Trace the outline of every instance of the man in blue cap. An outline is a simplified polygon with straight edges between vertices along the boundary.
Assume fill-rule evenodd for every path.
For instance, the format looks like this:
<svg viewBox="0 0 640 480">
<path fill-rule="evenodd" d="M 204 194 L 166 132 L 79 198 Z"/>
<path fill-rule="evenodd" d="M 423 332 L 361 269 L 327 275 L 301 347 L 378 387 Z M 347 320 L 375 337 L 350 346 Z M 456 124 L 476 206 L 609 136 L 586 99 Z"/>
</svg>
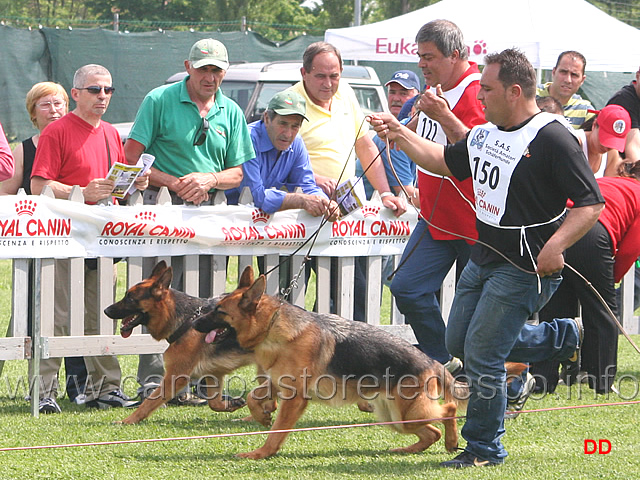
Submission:
<svg viewBox="0 0 640 480">
<path fill-rule="evenodd" d="M 391 149 L 390 154 L 394 169 L 401 183 L 397 180 L 389 163 L 385 143 L 376 135 L 373 139 L 381 154 L 389 186 L 399 195 L 403 185 L 410 198 L 417 206 L 417 191 L 415 187 L 416 173 L 416 166 L 402 150 Z M 385 84 L 388 89 L 387 94 L 389 111 L 400 120 L 404 120 L 399 115 L 405 104 L 415 98 L 420 90 L 420 81 L 418 76 L 415 72 L 408 70 L 400 70 L 395 72 Z M 367 199 L 373 194 L 373 188 L 363 175 L 363 182 Z M 362 168 L 358 162 L 357 169 L 357 174 L 361 176 Z"/>
<path fill-rule="evenodd" d="M 389 108 L 392 114 L 401 120 L 399 117 L 400 112 L 405 103 L 417 95 L 420 90 L 420 80 L 415 72 L 408 70 L 399 70 L 394 73 L 389 81 L 385 85 L 388 89 L 387 95 Z"/>
</svg>

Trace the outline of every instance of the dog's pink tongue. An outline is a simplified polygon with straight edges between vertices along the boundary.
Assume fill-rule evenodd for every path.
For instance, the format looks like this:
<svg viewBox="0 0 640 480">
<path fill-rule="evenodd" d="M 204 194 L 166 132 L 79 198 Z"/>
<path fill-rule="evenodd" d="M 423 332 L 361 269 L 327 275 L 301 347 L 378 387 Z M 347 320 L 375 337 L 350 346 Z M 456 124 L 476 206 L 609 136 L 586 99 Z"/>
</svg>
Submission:
<svg viewBox="0 0 640 480">
<path fill-rule="evenodd" d="M 215 339 L 217 334 L 217 330 L 212 330 L 206 335 L 205 340 L 206 343 L 213 343 Z"/>
<path fill-rule="evenodd" d="M 134 317 L 132 316 L 127 316 L 122 320 L 121 329 L 120 333 L 123 338 L 127 338 L 132 334 L 132 330 L 131 329 L 127 329 L 126 326 Z"/>
</svg>

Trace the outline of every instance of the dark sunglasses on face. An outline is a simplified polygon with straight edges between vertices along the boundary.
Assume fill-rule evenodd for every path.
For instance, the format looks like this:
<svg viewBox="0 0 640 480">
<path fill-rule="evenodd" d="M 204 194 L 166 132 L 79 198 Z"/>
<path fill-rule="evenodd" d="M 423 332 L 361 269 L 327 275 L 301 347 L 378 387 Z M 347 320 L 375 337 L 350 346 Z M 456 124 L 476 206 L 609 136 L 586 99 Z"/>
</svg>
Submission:
<svg viewBox="0 0 640 480">
<path fill-rule="evenodd" d="M 194 139 L 193 145 L 196 146 L 200 146 L 204 143 L 206 139 L 206 135 L 209 128 L 209 123 L 207 119 L 203 117 L 202 119 L 202 123 L 196 134 L 195 141 Z"/>
<path fill-rule="evenodd" d="M 115 91 L 115 87 L 111 86 L 106 87 L 94 86 L 88 86 L 90 87 L 81 88 L 77 88 L 77 90 L 86 90 L 90 93 L 96 95 L 100 93 L 103 89 L 105 94 L 110 95 L 114 93 Z"/>
</svg>

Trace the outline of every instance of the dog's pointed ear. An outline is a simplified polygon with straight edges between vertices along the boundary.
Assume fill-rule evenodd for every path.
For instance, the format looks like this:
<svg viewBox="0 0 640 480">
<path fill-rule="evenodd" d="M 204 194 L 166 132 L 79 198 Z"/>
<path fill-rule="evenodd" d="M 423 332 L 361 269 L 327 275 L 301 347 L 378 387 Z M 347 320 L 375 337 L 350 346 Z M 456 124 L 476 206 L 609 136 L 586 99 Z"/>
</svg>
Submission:
<svg viewBox="0 0 640 480">
<path fill-rule="evenodd" d="M 264 275 L 260 275 L 260 277 L 243 293 L 241 301 L 239 303 L 240 308 L 254 312 L 261 297 L 265 293 L 266 285 L 266 278 Z"/>
<path fill-rule="evenodd" d="M 158 262 L 152 271 L 151 276 L 150 278 L 154 278 L 158 277 L 167 269 L 167 265 L 165 261 L 163 260 L 159 262 Z"/>
<path fill-rule="evenodd" d="M 162 273 L 159 278 L 156 279 L 153 286 L 154 292 L 155 294 L 156 289 L 165 290 L 169 289 L 172 279 L 172 267 L 167 267 Z"/>
<path fill-rule="evenodd" d="M 243 288 L 248 287 L 254 283 L 254 274 L 252 266 L 248 265 L 244 270 L 241 276 L 239 281 L 238 288 Z"/>
</svg>

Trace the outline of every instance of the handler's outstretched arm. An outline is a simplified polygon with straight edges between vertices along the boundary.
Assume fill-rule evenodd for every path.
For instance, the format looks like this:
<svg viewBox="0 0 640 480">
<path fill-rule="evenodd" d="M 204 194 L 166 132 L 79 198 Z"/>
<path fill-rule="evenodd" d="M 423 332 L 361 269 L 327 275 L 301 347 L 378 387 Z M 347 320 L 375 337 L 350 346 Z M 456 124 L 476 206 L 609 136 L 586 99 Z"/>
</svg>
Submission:
<svg viewBox="0 0 640 480">
<path fill-rule="evenodd" d="M 451 172 L 448 168 L 444 160 L 444 147 L 439 144 L 426 140 L 401 124 L 392 114 L 384 113 L 377 113 L 368 116 L 370 123 L 374 128 L 380 138 L 384 140 L 388 138 L 390 142 L 394 142 L 396 146 L 407 154 L 415 164 L 435 174 L 446 176 L 450 176 Z"/>
</svg>

